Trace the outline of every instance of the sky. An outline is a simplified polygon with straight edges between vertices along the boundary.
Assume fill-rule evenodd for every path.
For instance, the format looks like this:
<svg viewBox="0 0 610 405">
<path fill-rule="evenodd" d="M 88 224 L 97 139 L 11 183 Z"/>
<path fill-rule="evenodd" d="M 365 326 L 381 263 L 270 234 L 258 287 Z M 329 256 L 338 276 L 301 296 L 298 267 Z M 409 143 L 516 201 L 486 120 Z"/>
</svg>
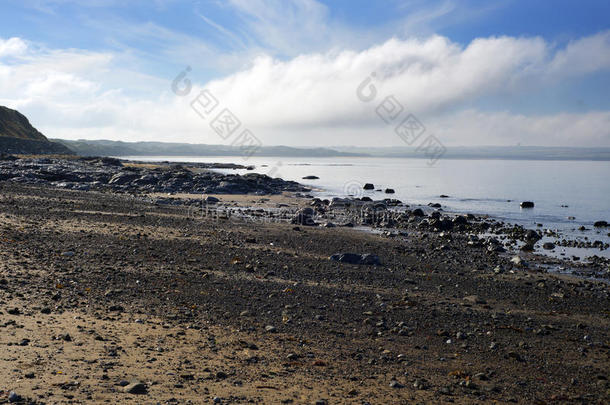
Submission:
<svg viewBox="0 0 610 405">
<path fill-rule="evenodd" d="M 610 2 L 606 0 L 499 0 L 492 2 L 480 0 L 222 0 L 1 0 L 0 5 L 0 104 L 23 112 L 38 129 L 51 138 L 232 144 L 246 131 L 265 145 L 314 146 L 416 146 L 414 138 L 399 134 L 430 133 L 446 146 L 505 145 L 610 147 Z"/>
</svg>

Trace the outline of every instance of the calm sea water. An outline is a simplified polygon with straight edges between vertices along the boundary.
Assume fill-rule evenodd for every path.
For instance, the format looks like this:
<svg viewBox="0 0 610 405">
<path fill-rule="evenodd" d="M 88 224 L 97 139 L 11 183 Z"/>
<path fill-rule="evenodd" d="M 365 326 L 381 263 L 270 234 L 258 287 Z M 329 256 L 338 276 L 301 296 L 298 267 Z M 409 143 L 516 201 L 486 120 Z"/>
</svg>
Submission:
<svg viewBox="0 0 610 405">
<path fill-rule="evenodd" d="M 608 229 L 593 229 L 592 223 L 599 220 L 610 221 L 610 162 L 590 161 L 460 160 L 444 159 L 429 167 L 425 159 L 383 158 L 298 158 L 252 157 L 245 161 L 240 157 L 198 157 L 138 156 L 123 158 L 146 161 L 206 162 L 238 163 L 256 166 L 254 171 L 299 182 L 313 187 L 319 196 L 367 195 L 375 199 L 390 197 L 399 199 L 405 203 L 426 205 L 431 202 L 441 203 L 446 211 L 482 214 L 517 223 L 533 228 L 541 222 L 545 228 L 557 229 L 574 238 L 609 241 Z M 396 194 L 388 194 L 378 191 L 364 191 L 361 186 L 367 183 L 373 183 L 376 189 L 393 188 Z M 526 200 L 535 202 L 535 209 L 521 209 L 519 203 Z M 302 180 L 307 175 L 319 176 L 320 180 Z M 245 170 L 223 170 L 223 172 L 245 173 Z M 588 227 L 588 231 L 577 231 L 581 225 Z M 442 193 L 450 198 L 439 198 Z"/>
</svg>

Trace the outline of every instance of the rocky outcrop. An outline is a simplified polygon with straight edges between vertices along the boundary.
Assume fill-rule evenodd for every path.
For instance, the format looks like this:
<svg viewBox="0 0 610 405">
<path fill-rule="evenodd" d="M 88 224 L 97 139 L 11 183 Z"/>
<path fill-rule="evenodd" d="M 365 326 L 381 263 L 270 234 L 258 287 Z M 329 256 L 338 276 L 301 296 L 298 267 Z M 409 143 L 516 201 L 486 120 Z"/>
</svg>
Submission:
<svg viewBox="0 0 610 405">
<path fill-rule="evenodd" d="M 0 152 L 4 153 L 21 154 L 73 154 L 72 150 L 61 144 L 49 141 L 43 134 L 33 127 L 25 116 L 17 111 L 6 107 L 0 106 Z"/>
</svg>

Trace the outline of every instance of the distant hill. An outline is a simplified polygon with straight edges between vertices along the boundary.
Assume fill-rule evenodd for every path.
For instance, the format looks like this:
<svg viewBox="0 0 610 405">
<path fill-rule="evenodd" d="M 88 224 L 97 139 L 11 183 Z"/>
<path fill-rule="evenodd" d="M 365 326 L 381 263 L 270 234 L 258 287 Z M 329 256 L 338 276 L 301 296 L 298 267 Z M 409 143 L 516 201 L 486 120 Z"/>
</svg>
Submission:
<svg viewBox="0 0 610 405">
<path fill-rule="evenodd" d="M 560 147 L 538 146 L 475 146 L 471 147 L 461 146 L 448 146 L 442 157 L 444 159 L 462 159 L 483 160 L 487 159 L 508 160 L 579 160 L 602 161 L 610 161 L 610 147 Z M 357 153 L 366 151 L 370 156 L 379 157 L 406 158 L 427 158 L 425 151 L 412 147 L 365 147 L 335 146 L 334 149 L 344 152 Z"/>
<path fill-rule="evenodd" d="M 74 154 L 71 150 L 64 145 L 49 141 L 44 135 L 31 125 L 28 119 L 22 114 L 15 110 L 0 105 L 0 153 L 23 154 Z"/>
<path fill-rule="evenodd" d="M 221 145 L 214 145 L 179 143 L 147 142 L 130 142 L 99 140 L 71 140 L 53 139 L 57 142 L 61 143 L 82 156 L 240 156 L 243 152 L 237 147 Z M 326 148 L 298 148 L 283 146 L 263 146 L 256 152 L 256 156 L 301 157 L 340 157 L 369 156 L 365 153 L 342 152 Z"/>
</svg>

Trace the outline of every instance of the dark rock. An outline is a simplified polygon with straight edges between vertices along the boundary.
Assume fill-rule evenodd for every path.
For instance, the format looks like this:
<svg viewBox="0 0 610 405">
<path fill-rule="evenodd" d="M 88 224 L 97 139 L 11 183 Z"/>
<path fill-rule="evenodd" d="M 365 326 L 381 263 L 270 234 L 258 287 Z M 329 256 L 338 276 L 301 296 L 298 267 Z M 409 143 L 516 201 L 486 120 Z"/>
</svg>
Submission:
<svg viewBox="0 0 610 405">
<path fill-rule="evenodd" d="M 305 176 L 301 179 L 310 180 L 314 180 L 319 179 L 319 177 L 314 175 L 307 175 L 309 176 Z"/>
<path fill-rule="evenodd" d="M 112 177 L 108 182 L 108 184 L 115 185 L 124 185 L 133 181 L 141 177 L 139 174 L 131 173 L 118 173 Z"/>
<path fill-rule="evenodd" d="M 599 221 L 597 221 L 594 223 L 594 227 L 608 227 L 608 222 L 603 220 Z"/>
<path fill-rule="evenodd" d="M 11 391 L 8 396 L 8 398 L 7 398 L 9 403 L 15 403 L 20 402 L 22 401 L 22 397 L 15 392 L 13 391 Z"/>
<path fill-rule="evenodd" d="M 539 240 L 542 238 L 540 234 L 537 232 L 533 230 L 528 230 L 525 234 L 524 239 L 528 241 L 532 241 L 534 242 Z"/>
<path fill-rule="evenodd" d="M 293 217 L 291 221 L 292 224 L 310 226 L 315 226 L 316 224 L 313 218 L 315 211 L 311 208 L 307 207 L 299 210 L 297 212 Z"/>
<path fill-rule="evenodd" d="M 21 314 L 21 310 L 20 312 L 19 308 L 12 308 L 8 310 L 7 309 L 7 313 L 11 315 L 19 315 Z"/>
<path fill-rule="evenodd" d="M 381 262 L 378 256 L 370 254 L 361 255 L 353 253 L 339 253 L 331 256 L 330 259 L 332 261 L 336 261 L 344 263 L 362 265 L 381 265 Z"/>
<path fill-rule="evenodd" d="M 547 242 L 543 244 L 543 248 L 547 250 L 551 250 L 555 248 L 556 247 L 554 243 L 550 242 Z"/>
<path fill-rule="evenodd" d="M 360 264 L 367 265 L 381 265 L 381 261 L 377 255 L 367 254 L 361 255 L 361 259 Z"/>
<path fill-rule="evenodd" d="M 204 200 L 205 203 L 208 204 L 215 204 L 221 201 L 217 198 L 212 196 L 207 196 Z"/>
<path fill-rule="evenodd" d="M 386 194 L 394 194 L 395 192 L 395 190 L 391 188 L 386 188 L 385 191 Z"/>
<path fill-rule="evenodd" d="M 411 213 L 413 216 L 422 217 L 424 216 L 424 213 L 422 209 L 418 208 L 416 209 L 414 209 Z"/>
<path fill-rule="evenodd" d="M 364 190 L 374 190 L 375 188 L 375 186 L 374 185 L 370 183 L 366 183 L 363 187 Z"/>
<path fill-rule="evenodd" d="M 526 252 L 531 252 L 535 250 L 535 247 L 533 243 L 526 243 L 519 249 Z"/>
<path fill-rule="evenodd" d="M 520 207 L 523 208 L 533 208 L 535 204 L 533 203 L 535 202 L 528 201 L 524 201 L 520 203 Z"/>
</svg>

